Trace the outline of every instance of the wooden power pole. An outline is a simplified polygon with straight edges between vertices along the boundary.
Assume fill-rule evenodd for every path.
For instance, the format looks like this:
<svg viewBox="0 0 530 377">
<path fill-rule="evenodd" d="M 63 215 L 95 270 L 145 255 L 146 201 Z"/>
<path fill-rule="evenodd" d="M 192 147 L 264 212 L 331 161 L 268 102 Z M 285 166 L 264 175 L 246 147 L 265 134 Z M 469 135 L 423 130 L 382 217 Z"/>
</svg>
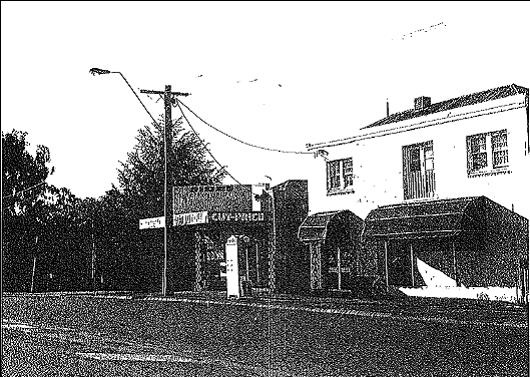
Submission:
<svg viewBox="0 0 530 377">
<path fill-rule="evenodd" d="M 174 96 L 188 96 L 190 93 L 172 92 L 171 89 L 171 85 L 166 85 L 164 91 L 146 90 L 140 90 L 141 93 L 148 94 L 156 94 L 163 96 L 165 113 L 164 130 L 164 220 L 164 262 L 162 276 L 162 287 L 161 292 L 164 297 L 167 293 L 167 255 L 168 257 L 167 244 L 168 228 L 171 223 L 171 219 L 170 215 L 171 211 L 171 197 L 168 193 L 168 149 L 171 145 L 172 135 L 172 104 L 174 101 Z"/>
</svg>

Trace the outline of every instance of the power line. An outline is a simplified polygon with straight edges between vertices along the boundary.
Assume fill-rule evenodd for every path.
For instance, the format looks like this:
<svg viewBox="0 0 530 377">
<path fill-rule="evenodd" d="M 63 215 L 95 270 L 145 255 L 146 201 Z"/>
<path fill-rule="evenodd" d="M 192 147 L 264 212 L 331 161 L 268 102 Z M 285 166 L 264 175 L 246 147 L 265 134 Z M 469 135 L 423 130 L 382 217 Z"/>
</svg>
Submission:
<svg viewBox="0 0 530 377">
<path fill-rule="evenodd" d="M 10 197 L 13 197 L 22 193 L 30 190 L 46 183 L 47 182 L 43 181 L 39 183 L 22 190 L 14 193 L 10 195 L 4 196 L 3 195 L 2 199 L 6 199 Z"/>
<path fill-rule="evenodd" d="M 314 152 L 285 150 L 281 149 L 266 147 L 250 143 L 231 135 L 223 131 L 218 128 L 207 122 L 202 118 L 198 115 L 185 104 L 181 101 L 177 99 L 177 104 L 179 103 L 183 106 L 198 119 L 206 125 L 227 137 L 238 142 L 251 147 L 263 150 L 274 152 L 284 153 L 291 154 L 309 154 L 313 156 Z"/>
<path fill-rule="evenodd" d="M 240 185 L 242 184 L 226 169 L 226 166 L 222 165 L 215 157 L 212 153 L 207 147 L 194 129 L 185 115 L 182 109 L 179 105 L 179 100 L 175 97 L 175 101 L 180 110 L 183 117 L 186 121 L 193 132 L 198 138 L 204 148 L 219 167 L 226 172 L 227 175 Z M 151 118 L 155 124 L 161 127 L 160 125 L 154 118 L 143 103 L 124 77 L 120 72 L 115 72 L 120 74 L 129 86 L 142 105 L 145 110 Z M 178 121 L 176 119 L 173 125 L 175 125 Z M 187 106 L 183 104 L 186 108 Z"/>
<path fill-rule="evenodd" d="M 222 165 L 215 157 L 212 153 L 207 147 L 203 140 L 201 139 L 199 135 L 193 127 L 186 116 L 180 105 L 181 103 L 182 102 L 177 99 L 176 100 L 176 104 L 186 122 L 192 131 L 197 137 L 200 142 L 204 148 L 215 162 L 219 165 L 221 169 L 225 171 L 228 176 L 234 180 L 237 184 L 242 185 L 240 181 L 235 178 L 226 168 L 226 166 Z M 187 105 L 182 104 L 185 106 Z"/>
</svg>

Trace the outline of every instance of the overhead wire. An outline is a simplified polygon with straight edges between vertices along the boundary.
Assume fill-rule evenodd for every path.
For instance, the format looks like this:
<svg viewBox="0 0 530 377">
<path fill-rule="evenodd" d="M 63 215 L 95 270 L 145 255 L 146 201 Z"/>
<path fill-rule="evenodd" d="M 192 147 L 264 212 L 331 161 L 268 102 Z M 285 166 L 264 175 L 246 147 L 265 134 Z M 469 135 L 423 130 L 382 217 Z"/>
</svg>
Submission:
<svg viewBox="0 0 530 377">
<path fill-rule="evenodd" d="M 283 150 L 285 149 L 274 148 L 257 145 L 243 140 L 231 135 L 224 131 L 216 127 L 209 123 L 188 107 L 188 106 L 178 99 L 176 99 L 176 102 L 183 106 L 192 114 L 203 123 L 209 127 L 229 138 L 245 145 L 255 148 L 268 151 L 281 153 L 292 154 L 306 154 L 313 155 L 313 152 L 303 151 Z"/>
<path fill-rule="evenodd" d="M 196 131 L 193 128 L 188 120 L 185 116 L 183 112 L 181 107 L 179 105 L 179 108 L 183 116 L 195 135 L 196 135 L 204 148 L 208 153 L 214 161 L 221 169 L 223 171 L 236 182 L 240 185 L 242 184 L 227 170 L 226 166 L 222 165 L 215 157 L 203 141 L 198 135 Z M 155 120 L 155 119 L 141 100 L 132 87 L 121 73 L 116 72 L 120 74 L 141 104 L 144 109 L 148 114 L 154 123 L 159 127 L 161 127 L 159 122 Z M 177 119 L 173 122 L 173 125 L 177 123 Z M 177 106 L 178 104 L 178 98 L 177 100 Z"/>
<path fill-rule="evenodd" d="M 32 189 L 37 187 L 46 183 L 47 182 L 43 181 L 39 183 L 22 190 L 9 195 L 3 196 L 2 199 L 6 199 L 12 197 L 13 197 L 27 191 L 32 190 Z"/>
<path fill-rule="evenodd" d="M 192 131 L 196 136 L 203 147 L 208 153 L 213 160 L 221 167 L 221 169 L 225 171 L 228 176 L 234 180 L 237 184 L 242 185 L 242 183 L 233 176 L 226 168 L 226 166 L 222 165 L 216 158 L 213 154 L 207 147 L 207 146 L 196 131 L 185 114 L 181 106 L 180 105 L 181 102 L 177 99 L 175 100 L 176 104 L 180 111 L 184 119 Z"/>
</svg>

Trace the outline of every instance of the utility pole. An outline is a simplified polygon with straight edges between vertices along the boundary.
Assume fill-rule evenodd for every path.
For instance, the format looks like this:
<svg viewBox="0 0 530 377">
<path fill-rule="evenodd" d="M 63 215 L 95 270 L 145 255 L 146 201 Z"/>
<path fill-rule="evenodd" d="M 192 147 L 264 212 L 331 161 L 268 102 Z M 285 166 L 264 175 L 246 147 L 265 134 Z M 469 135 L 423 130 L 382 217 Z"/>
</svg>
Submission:
<svg viewBox="0 0 530 377">
<path fill-rule="evenodd" d="M 167 152 L 169 147 L 171 146 L 172 134 L 172 119 L 171 108 L 176 96 L 188 96 L 190 93 L 172 92 L 171 89 L 171 85 L 166 85 L 164 91 L 146 90 L 140 90 L 141 93 L 148 94 L 156 94 L 163 96 L 165 113 L 164 130 L 164 221 L 164 262 L 162 276 L 162 287 L 161 292 L 164 297 L 167 293 L 167 246 L 168 226 L 170 226 L 171 216 L 170 218 L 171 208 L 171 198 L 168 194 L 168 156 Z"/>
<path fill-rule="evenodd" d="M 91 226 L 92 246 L 91 267 L 92 288 L 94 296 L 96 293 L 96 285 L 95 281 L 96 269 L 96 254 L 95 249 L 94 228 L 94 221 L 93 217 L 94 215 L 92 213 Z"/>
<path fill-rule="evenodd" d="M 33 263 L 32 273 L 31 282 L 30 292 L 33 293 L 34 289 L 34 280 L 36 268 L 37 254 L 38 236 L 36 236 L 36 238 L 35 245 L 36 243 L 35 249 L 35 253 Z"/>
</svg>

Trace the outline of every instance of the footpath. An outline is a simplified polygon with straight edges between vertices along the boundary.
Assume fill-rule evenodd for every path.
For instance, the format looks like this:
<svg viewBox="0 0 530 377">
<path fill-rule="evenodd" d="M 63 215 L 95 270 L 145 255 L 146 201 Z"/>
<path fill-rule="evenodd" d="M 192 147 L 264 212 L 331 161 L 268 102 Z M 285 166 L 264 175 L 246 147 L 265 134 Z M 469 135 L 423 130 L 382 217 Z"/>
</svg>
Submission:
<svg viewBox="0 0 530 377">
<path fill-rule="evenodd" d="M 389 321 L 413 321 L 472 326 L 487 326 L 528 329 L 529 321 L 529 314 L 528 305 L 517 305 L 509 302 L 456 299 L 409 297 L 390 297 L 382 299 L 365 299 L 299 296 L 281 294 L 251 297 L 232 298 L 228 299 L 225 292 L 177 292 L 164 297 L 160 295 L 130 292 L 99 292 L 69 292 L 25 293 L 4 293 L 4 296 L 80 296 L 92 297 L 96 299 L 110 299 L 133 300 L 187 303 L 198 305 L 221 305 L 250 307 L 273 311 L 281 311 L 285 310 L 311 312 L 323 315 L 334 315 L 350 317 L 362 317 L 385 318 Z"/>
<path fill-rule="evenodd" d="M 272 310 L 296 310 L 338 315 L 380 318 L 386 318 L 399 321 L 414 321 L 484 326 L 497 326 L 528 329 L 529 319 L 528 305 L 522 306 L 507 302 L 452 299 L 438 299 L 411 297 L 394 297 L 383 299 L 363 299 L 320 297 L 280 295 L 273 295 L 266 297 L 242 297 L 238 299 L 227 299 L 224 293 L 202 292 L 181 292 L 169 297 L 146 296 L 141 299 L 150 300 L 176 301 L 210 305 L 237 305 L 255 307 Z"/>
</svg>

